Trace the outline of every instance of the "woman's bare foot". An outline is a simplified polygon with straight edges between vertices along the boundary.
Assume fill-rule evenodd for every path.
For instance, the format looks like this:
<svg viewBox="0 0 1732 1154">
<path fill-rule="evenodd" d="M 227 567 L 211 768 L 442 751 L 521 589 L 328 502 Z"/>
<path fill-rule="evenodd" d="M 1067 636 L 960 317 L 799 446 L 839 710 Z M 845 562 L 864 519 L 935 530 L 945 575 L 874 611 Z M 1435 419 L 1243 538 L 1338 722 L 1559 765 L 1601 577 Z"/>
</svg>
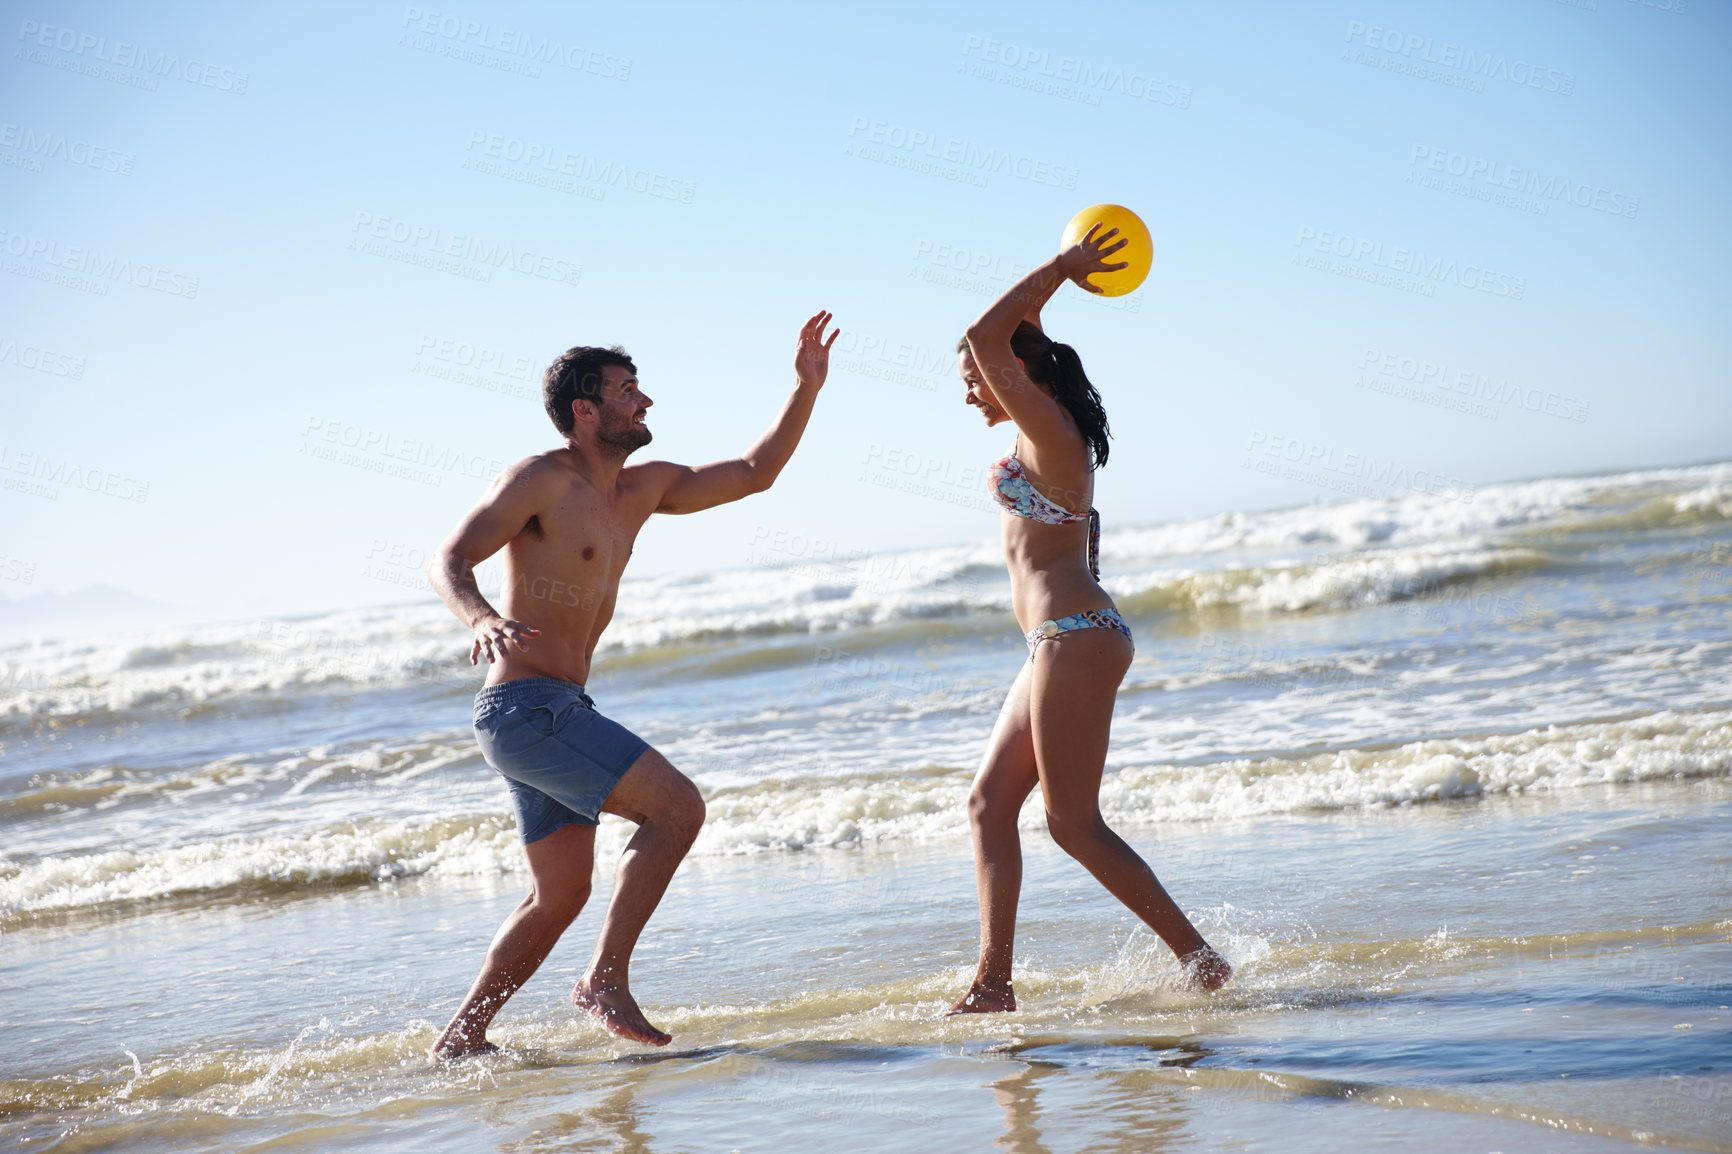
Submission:
<svg viewBox="0 0 1732 1154">
<path fill-rule="evenodd" d="M 1232 977 L 1233 969 L 1226 959 L 1211 947 L 1205 945 L 1179 958 L 1179 963 L 1189 983 L 1206 991 L 1216 991 Z"/>
<path fill-rule="evenodd" d="M 968 1013 L 1012 1012 L 1018 1008 L 1012 986 L 1007 982 L 1001 985 L 983 983 L 977 980 L 971 986 L 968 992 L 948 1009 L 943 1016 L 951 1016 Z"/>
<path fill-rule="evenodd" d="M 449 1030 L 440 1037 L 429 1051 L 429 1058 L 434 1062 L 447 1062 L 480 1053 L 497 1053 L 500 1047 L 488 1041 L 484 1037 L 472 1042 L 460 1035 Z"/>
<path fill-rule="evenodd" d="M 650 1024 L 628 990 L 621 986 L 604 986 L 587 974 L 574 985 L 571 1001 L 614 1034 L 650 1045 L 665 1046 L 671 1041 L 671 1036 Z"/>
</svg>

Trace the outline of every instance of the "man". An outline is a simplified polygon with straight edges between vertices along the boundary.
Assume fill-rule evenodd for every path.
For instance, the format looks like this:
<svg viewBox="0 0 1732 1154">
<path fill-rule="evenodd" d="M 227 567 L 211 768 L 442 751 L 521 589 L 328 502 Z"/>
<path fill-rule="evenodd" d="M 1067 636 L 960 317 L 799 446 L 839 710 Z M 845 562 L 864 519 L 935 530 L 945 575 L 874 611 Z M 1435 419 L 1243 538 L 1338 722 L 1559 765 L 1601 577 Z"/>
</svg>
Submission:
<svg viewBox="0 0 1732 1154">
<path fill-rule="evenodd" d="M 471 663 L 485 656 L 491 666 L 475 706 L 475 734 L 487 762 L 507 780 L 532 879 L 531 892 L 498 930 L 474 984 L 431 1052 L 438 1059 L 491 1049 L 485 1030 L 497 1012 L 538 967 L 589 897 L 597 815 L 610 812 L 638 824 L 616 871 L 615 886 L 590 965 L 573 989 L 572 1000 L 616 1035 L 661 1046 L 671 1037 L 648 1022 L 629 990 L 629 960 L 638 938 L 702 825 L 706 806 L 694 785 L 647 743 L 597 712 L 584 690 L 595 646 L 611 618 L 620 579 L 639 531 L 651 513 L 690 513 L 769 489 L 798 444 L 824 380 L 836 331 L 823 338 L 831 313 L 819 312 L 800 331 L 794 365 L 798 382 L 774 424 L 742 457 L 695 468 L 657 461 L 626 467 L 626 457 L 652 440 L 644 417 L 653 402 L 641 389 L 632 360 L 619 348 L 574 347 L 555 361 L 544 377 L 544 404 L 566 443 L 506 468 L 441 548 L 427 575 L 446 604 L 474 633 Z M 504 548 L 504 598 L 498 611 L 479 592 L 473 568 Z"/>
</svg>

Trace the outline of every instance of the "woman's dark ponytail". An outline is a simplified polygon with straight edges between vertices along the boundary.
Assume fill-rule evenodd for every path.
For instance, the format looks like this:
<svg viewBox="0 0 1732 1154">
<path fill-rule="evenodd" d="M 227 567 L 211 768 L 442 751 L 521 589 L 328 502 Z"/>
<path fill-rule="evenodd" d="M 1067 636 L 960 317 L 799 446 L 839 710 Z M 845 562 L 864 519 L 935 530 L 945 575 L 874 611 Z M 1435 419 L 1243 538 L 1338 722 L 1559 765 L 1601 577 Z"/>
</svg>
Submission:
<svg viewBox="0 0 1732 1154">
<path fill-rule="evenodd" d="M 1011 350 L 1026 366 L 1030 378 L 1051 390 L 1056 400 L 1071 414 L 1090 449 L 1096 467 L 1103 466 L 1108 459 L 1110 430 L 1099 393 L 1086 376 L 1079 356 L 1071 346 L 1050 340 L 1041 330 L 1028 321 L 1022 321 L 1011 337 Z"/>
</svg>

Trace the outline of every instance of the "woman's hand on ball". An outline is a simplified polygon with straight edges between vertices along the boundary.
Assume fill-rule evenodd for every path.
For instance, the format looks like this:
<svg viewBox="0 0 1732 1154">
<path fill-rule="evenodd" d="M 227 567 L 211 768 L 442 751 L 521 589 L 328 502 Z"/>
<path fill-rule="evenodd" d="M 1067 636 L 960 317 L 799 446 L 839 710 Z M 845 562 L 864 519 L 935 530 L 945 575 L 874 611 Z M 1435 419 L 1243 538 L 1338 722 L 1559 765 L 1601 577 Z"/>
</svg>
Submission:
<svg viewBox="0 0 1732 1154">
<path fill-rule="evenodd" d="M 1098 222 L 1075 244 L 1060 252 L 1057 258 L 1060 271 L 1084 290 L 1098 295 L 1103 291 L 1086 280 L 1092 273 L 1116 271 L 1128 267 L 1128 262 L 1108 262 L 1105 258 L 1115 254 L 1129 243 L 1127 238 L 1112 239 L 1118 235 L 1118 229 L 1109 229 L 1097 236 L 1100 228 Z"/>
</svg>

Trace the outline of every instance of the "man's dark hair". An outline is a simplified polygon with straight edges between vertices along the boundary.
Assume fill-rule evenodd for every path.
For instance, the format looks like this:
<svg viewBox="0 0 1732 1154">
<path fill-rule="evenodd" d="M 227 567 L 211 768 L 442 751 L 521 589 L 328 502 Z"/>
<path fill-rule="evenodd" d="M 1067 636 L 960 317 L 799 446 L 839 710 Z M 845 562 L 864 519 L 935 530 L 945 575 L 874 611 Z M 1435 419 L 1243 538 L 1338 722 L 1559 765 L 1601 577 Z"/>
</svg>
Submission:
<svg viewBox="0 0 1732 1154">
<path fill-rule="evenodd" d="M 617 345 L 609 347 L 580 346 L 569 349 L 555 360 L 545 373 L 543 391 L 546 411 L 562 435 L 570 435 L 575 423 L 571 406 L 579 398 L 599 402 L 604 382 L 602 369 L 607 366 L 619 366 L 636 376 L 636 367 L 623 348 Z"/>
</svg>

